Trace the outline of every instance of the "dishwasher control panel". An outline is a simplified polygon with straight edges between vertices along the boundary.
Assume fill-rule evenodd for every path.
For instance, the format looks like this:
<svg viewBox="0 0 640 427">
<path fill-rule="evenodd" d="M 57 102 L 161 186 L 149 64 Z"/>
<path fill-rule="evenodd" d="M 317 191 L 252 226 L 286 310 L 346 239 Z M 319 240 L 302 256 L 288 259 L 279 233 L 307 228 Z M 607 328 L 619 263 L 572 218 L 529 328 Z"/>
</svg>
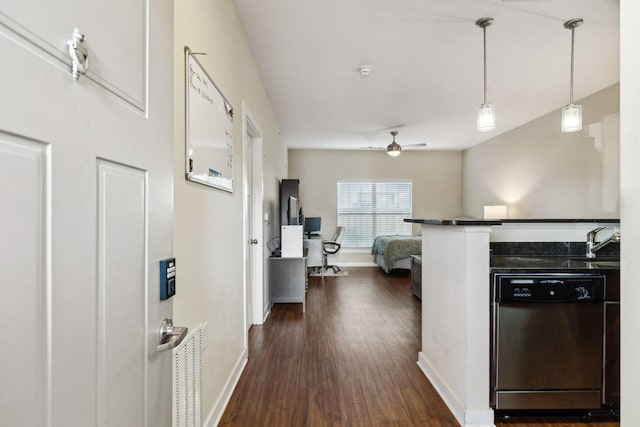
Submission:
<svg viewBox="0 0 640 427">
<path fill-rule="evenodd" d="M 537 302 L 596 302 L 603 301 L 605 278 L 599 275 L 503 275 L 495 274 L 494 293 L 496 302 L 524 302 L 528 303 Z"/>
</svg>

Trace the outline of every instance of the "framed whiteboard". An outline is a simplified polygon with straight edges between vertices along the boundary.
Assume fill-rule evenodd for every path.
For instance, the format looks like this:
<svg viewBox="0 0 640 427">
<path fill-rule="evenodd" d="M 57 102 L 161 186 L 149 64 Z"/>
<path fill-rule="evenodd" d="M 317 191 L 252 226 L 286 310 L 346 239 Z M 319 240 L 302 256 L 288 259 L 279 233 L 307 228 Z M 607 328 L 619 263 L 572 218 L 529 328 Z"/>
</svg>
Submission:
<svg viewBox="0 0 640 427">
<path fill-rule="evenodd" d="M 233 108 L 218 89 L 209 75 L 189 47 L 185 46 L 185 128 L 186 132 L 185 139 L 186 143 L 185 168 L 187 180 L 227 191 L 233 193 L 233 153 L 234 149 L 233 132 Z"/>
</svg>

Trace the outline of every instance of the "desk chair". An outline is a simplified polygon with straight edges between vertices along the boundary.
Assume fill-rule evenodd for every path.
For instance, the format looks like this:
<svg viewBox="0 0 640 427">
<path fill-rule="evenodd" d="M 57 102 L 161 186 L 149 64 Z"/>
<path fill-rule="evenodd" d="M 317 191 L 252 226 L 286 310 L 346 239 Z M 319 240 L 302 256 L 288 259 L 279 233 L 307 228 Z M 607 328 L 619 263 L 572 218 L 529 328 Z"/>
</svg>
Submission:
<svg viewBox="0 0 640 427">
<path fill-rule="evenodd" d="M 323 272 L 330 268 L 336 273 L 340 272 L 340 267 L 333 265 L 328 265 L 328 255 L 334 255 L 338 253 L 341 248 L 342 242 L 347 228 L 343 226 L 338 226 L 335 233 L 331 239 L 323 241 L 323 265 L 322 270 Z"/>
</svg>

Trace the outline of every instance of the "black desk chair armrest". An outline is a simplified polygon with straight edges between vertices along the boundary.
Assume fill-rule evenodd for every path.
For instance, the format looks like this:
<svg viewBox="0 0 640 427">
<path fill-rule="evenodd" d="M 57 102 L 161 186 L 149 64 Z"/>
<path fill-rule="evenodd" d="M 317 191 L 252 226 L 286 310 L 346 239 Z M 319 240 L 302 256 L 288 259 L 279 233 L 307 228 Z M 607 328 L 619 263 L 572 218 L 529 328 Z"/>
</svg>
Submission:
<svg viewBox="0 0 640 427">
<path fill-rule="evenodd" d="M 337 242 L 333 241 L 324 241 L 323 244 L 324 251 L 329 254 L 333 254 L 337 253 L 340 249 L 341 248 L 341 244 Z"/>
</svg>

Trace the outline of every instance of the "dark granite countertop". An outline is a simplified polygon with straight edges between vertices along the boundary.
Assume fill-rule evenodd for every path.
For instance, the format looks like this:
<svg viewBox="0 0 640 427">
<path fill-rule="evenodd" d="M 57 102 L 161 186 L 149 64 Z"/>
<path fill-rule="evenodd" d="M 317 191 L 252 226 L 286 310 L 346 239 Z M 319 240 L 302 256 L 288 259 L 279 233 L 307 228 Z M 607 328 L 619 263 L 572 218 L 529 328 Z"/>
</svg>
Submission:
<svg viewBox="0 0 640 427">
<path fill-rule="evenodd" d="M 477 226 L 498 225 L 502 225 L 502 220 L 492 220 L 474 219 L 470 218 L 466 219 L 419 219 L 405 218 L 404 222 L 418 223 L 422 224 L 439 225 L 446 225 L 469 226 Z"/>
<path fill-rule="evenodd" d="M 522 273 L 563 272 L 561 273 L 572 272 L 580 273 L 587 272 L 594 272 L 594 270 L 619 270 L 620 266 L 619 262 L 619 258 L 598 257 L 589 259 L 582 257 L 550 256 L 492 256 L 490 264 L 491 272 L 510 273 Z"/>
<path fill-rule="evenodd" d="M 552 219 L 505 219 L 499 220 L 503 223 L 620 223 L 620 218 L 592 218 L 556 219 L 550 218 Z"/>
<path fill-rule="evenodd" d="M 534 223 L 605 223 L 618 223 L 620 222 L 619 218 L 611 219 L 604 218 L 590 219 L 516 219 L 497 219 L 487 220 L 479 218 L 465 218 L 443 219 L 427 219 L 405 218 L 404 222 L 416 223 L 434 225 L 446 225 L 469 226 L 480 226 L 525 223 L 529 224 Z"/>
<path fill-rule="evenodd" d="M 573 272 L 577 273 L 592 272 L 596 270 L 619 270 L 619 243 L 613 243 L 601 249 L 595 258 L 586 258 L 584 255 L 586 251 L 586 243 L 582 242 L 491 242 L 491 249 L 492 253 L 490 265 L 491 272 L 512 273 L 561 273 Z M 452 219 L 413 219 L 403 219 L 407 222 L 434 225 L 477 226 L 490 226 L 506 224 L 559 223 L 584 223 L 619 224 L 619 219 L 516 219 L 488 220 L 468 218 Z"/>
</svg>

